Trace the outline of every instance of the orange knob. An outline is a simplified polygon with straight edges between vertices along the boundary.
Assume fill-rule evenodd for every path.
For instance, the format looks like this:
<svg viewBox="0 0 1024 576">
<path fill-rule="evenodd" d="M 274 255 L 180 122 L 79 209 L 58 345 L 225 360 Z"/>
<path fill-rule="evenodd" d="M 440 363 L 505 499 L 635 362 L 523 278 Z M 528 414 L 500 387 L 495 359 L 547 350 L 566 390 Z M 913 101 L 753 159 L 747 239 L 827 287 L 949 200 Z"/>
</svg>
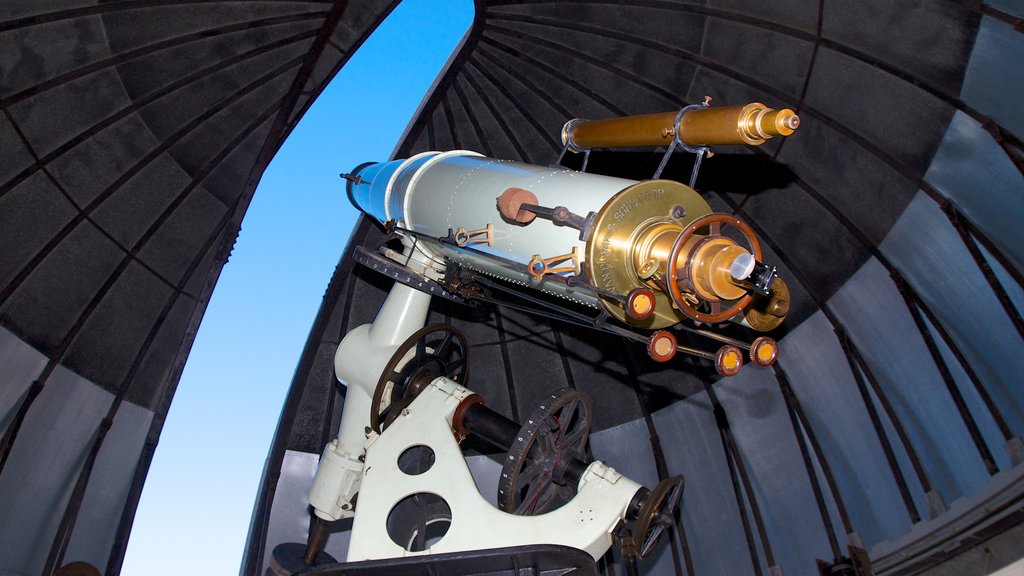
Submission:
<svg viewBox="0 0 1024 576">
<path fill-rule="evenodd" d="M 742 367 L 743 363 L 743 355 L 739 348 L 731 345 L 726 345 L 719 350 L 716 356 L 716 370 L 723 376 L 729 377 L 738 373 Z"/>
<path fill-rule="evenodd" d="M 764 367 L 768 367 L 774 364 L 778 357 L 778 343 L 773 339 L 767 336 L 763 336 L 758 338 L 751 344 L 750 353 L 751 360 L 757 364 Z"/>
<path fill-rule="evenodd" d="M 627 296 L 625 308 L 628 316 L 635 320 L 644 320 L 651 316 L 655 308 L 655 293 L 650 289 L 641 287 L 631 290 Z"/>
</svg>

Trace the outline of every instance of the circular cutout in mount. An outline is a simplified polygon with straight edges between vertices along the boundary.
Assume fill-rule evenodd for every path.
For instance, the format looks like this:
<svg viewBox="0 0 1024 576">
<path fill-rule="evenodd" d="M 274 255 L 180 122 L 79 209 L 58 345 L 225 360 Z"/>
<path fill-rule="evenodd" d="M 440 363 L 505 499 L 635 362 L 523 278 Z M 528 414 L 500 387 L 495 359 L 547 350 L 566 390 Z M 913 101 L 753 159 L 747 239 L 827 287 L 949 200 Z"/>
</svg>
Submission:
<svg viewBox="0 0 1024 576">
<path fill-rule="evenodd" d="M 447 533 L 452 521 L 451 509 L 446 501 L 435 493 L 419 492 L 408 496 L 399 501 L 388 514 L 386 525 L 388 535 L 395 544 L 410 552 L 420 552 L 428 550 L 442 540 Z"/>
<path fill-rule="evenodd" d="M 422 474 L 429 470 L 433 465 L 435 461 L 435 453 L 431 448 L 425 445 L 413 445 L 402 452 L 398 458 L 398 466 L 401 471 L 408 475 L 417 475 Z"/>
</svg>

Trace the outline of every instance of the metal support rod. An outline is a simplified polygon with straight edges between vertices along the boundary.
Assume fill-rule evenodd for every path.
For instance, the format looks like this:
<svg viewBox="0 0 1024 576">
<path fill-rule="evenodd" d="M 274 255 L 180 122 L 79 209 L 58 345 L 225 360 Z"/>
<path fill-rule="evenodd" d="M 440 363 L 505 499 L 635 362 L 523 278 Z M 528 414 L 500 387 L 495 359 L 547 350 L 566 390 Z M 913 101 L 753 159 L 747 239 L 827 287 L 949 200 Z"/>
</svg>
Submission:
<svg viewBox="0 0 1024 576">
<path fill-rule="evenodd" d="M 538 216 L 548 219 L 557 224 L 561 224 L 566 225 L 582 232 L 586 229 L 587 219 L 572 212 L 563 206 L 547 207 L 526 203 L 524 203 L 519 206 L 520 211 L 524 210 L 532 212 Z"/>
<path fill-rule="evenodd" d="M 506 452 L 510 450 L 520 430 L 521 426 L 510 419 L 481 404 L 473 404 L 463 414 L 463 424 L 471 433 L 499 449 Z"/>
<path fill-rule="evenodd" d="M 311 528 L 303 558 L 303 563 L 308 566 L 314 565 L 318 556 L 320 555 L 327 541 L 329 534 L 326 521 L 314 515 L 313 524 Z"/>
<path fill-rule="evenodd" d="M 562 147 L 561 150 L 554 163 L 553 166 L 562 166 L 562 161 L 565 155 L 569 148 L 569 142 L 565 142 Z M 431 146 L 431 150 L 435 148 L 434 146 Z"/>
<path fill-rule="evenodd" d="M 695 161 L 689 181 L 689 188 L 695 188 L 696 181 L 698 176 L 702 161 L 702 160 L 706 154 L 710 154 L 706 148 L 702 148 L 695 154 Z"/>
<path fill-rule="evenodd" d="M 677 345 L 677 351 L 685 353 L 694 356 L 713 361 L 717 360 L 716 354 L 693 348 L 681 345 Z"/>
<path fill-rule="evenodd" d="M 892 270 L 891 275 L 904 300 L 948 391 L 953 402 L 989 474 L 993 475 L 997 473 L 999 469 L 962 394 L 959 389 L 934 339 L 925 322 L 921 312 L 917 305 L 916 298 L 910 291 L 906 281 L 898 271 Z"/>
<path fill-rule="evenodd" d="M 486 297 L 476 296 L 474 299 L 512 308 L 528 313 L 575 324 L 609 333 L 614 333 L 632 340 L 646 343 L 646 338 L 627 329 L 618 327 L 608 323 L 605 316 L 600 315 L 595 318 L 573 313 L 567 310 L 521 292 L 510 290 L 483 277 L 476 280 L 483 286 L 512 294 L 522 299 L 557 313 L 558 315 L 545 314 L 536 310 Z M 678 345 L 676 351 L 713 361 L 717 358 L 715 354 L 687 346 Z"/>
<path fill-rule="evenodd" d="M 675 326 L 675 327 L 707 338 L 735 346 L 744 350 L 750 350 L 752 345 L 751 343 L 746 343 L 742 341 L 710 331 L 690 327 L 682 323 Z"/>
<path fill-rule="evenodd" d="M 661 175 L 665 168 L 676 147 L 676 142 L 671 142 L 673 143 L 669 144 L 654 174 L 653 175 L 653 179 L 658 179 Z"/>
<path fill-rule="evenodd" d="M 505 376 L 506 389 L 508 393 L 508 398 L 512 417 L 516 420 L 520 419 L 518 396 L 516 389 L 514 374 L 512 369 L 508 342 L 508 338 L 504 329 L 504 322 L 502 316 L 502 311 L 496 306 L 494 310 L 494 319 L 499 341 L 499 347 L 501 352 L 502 364 Z"/>
</svg>

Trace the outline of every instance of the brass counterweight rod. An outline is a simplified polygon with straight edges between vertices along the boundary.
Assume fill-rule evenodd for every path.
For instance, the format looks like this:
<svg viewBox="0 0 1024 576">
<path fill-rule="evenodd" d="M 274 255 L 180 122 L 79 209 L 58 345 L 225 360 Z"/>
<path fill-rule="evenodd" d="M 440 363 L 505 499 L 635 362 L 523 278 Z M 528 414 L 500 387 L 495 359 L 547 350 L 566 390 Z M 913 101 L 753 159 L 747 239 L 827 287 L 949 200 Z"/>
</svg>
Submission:
<svg viewBox="0 0 1024 576">
<path fill-rule="evenodd" d="M 721 334 L 706 330 L 691 328 L 682 323 L 677 326 L 686 331 L 706 337 L 710 339 L 732 345 L 745 350 L 751 350 L 752 344 L 731 338 Z"/>
<path fill-rule="evenodd" d="M 678 133 L 679 141 L 688 146 L 697 147 L 712 145 L 737 144 L 760 145 L 773 136 L 789 136 L 799 125 L 800 119 L 792 109 L 776 110 L 756 102 L 745 105 L 699 108 L 685 112 L 677 124 L 678 112 L 659 113 L 600 120 L 571 119 L 562 129 L 562 142 L 575 151 L 600 148 L 669 146 Z"/>
</svg>

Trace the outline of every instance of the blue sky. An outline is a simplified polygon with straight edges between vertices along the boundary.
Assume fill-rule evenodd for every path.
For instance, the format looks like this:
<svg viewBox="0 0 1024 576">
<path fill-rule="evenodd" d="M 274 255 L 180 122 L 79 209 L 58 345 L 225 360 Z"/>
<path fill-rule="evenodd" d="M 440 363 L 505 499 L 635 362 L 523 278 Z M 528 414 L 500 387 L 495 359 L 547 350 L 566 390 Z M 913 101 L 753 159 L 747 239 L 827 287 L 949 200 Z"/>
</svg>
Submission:
<svg viewBox="0 0 1024 576">
<path fill-rule="evenodd" d="M 473 16 L 472 0 L 404 0 L 335 78 L 305 116 L 265 172 L 243 222 L 240 237 L 214 291 L 170 409 L 138 509 L 122 573 L 128 576 L 190 573 L 218 575 L 237 574 L 261 472 L 288 386 L 328 282 L 350 235 L 357 213 L 347 200 L 339 175 L 368 160 L 386 160 L 432 82 L 469 26 Z"/>
</svg>

